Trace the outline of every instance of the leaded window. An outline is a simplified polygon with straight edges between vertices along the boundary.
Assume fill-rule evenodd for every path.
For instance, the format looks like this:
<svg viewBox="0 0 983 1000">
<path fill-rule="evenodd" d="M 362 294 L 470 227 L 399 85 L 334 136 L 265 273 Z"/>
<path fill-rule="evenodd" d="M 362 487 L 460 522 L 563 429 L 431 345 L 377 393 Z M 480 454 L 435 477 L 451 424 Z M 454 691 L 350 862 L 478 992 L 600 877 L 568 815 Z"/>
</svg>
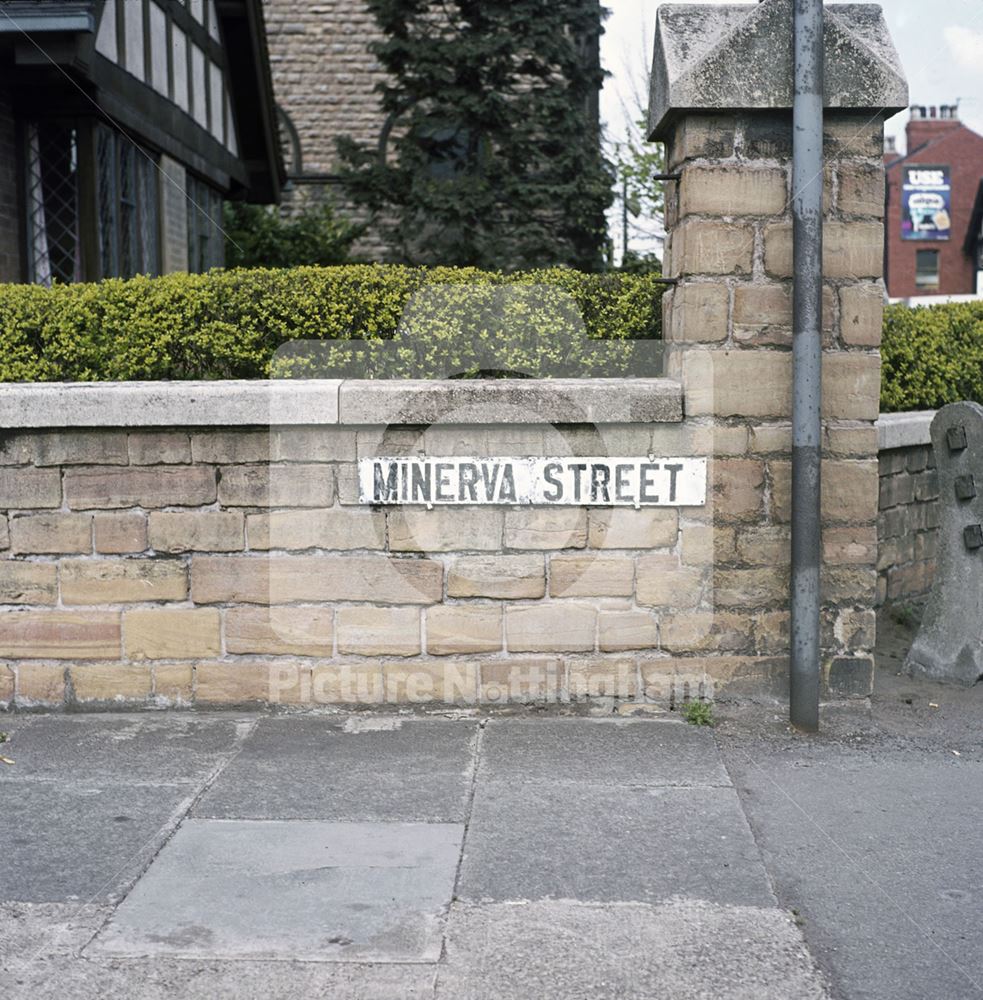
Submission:
<svg viewBox="0 0 983 1000">
<path fill-rule="evenodd" d="M 159 208 L 157 163 L 153 155 L 135 144 L 126 136 L 104 126 L 98 126 L 96 140 L 100 271 L 102 277 L 131 277 L 136 274 L 159 274 Z"/>
<path fill-rule="evenodd" d="M 211 268 L 224 266 L 224 234 L 222 228 L 222 199 L 220 194 L 206 183 L 189 174 L 187 184 L 189 203 L 187 207 L 188 229 L 188 269 L 192 272 L 204 272 Z"/>
<path fill-rule="evenodd" d="M 26 171 L 29 275 L 30 281 L 49 286 L 55 281 L 70 282 L 81 280 L 82 274 L 79 203 L 78 134 L 74 125 L 46 121 L 28 122 L 26 131 L 27 145 L 27 167 Z"/>
</svg>

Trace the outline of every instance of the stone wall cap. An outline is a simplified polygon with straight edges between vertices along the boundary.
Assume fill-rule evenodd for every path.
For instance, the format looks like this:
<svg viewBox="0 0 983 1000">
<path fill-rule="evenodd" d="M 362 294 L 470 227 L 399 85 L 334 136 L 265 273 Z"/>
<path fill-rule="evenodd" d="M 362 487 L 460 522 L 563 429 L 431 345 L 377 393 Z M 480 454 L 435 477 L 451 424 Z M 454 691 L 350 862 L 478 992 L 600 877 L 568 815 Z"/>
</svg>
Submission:
<svg viewBox="0 0 983 1000">
<path fill-rule="evenodd" d="M 669 126 L 681 113 L 700 110 L 791 109 L 793 98 L 793 0 L 766 0 L 758 4 L 662 4 L 657 13 L 649 114 L 650 140 L 666 140 Z M 890 115 L 908 106 L 908 85 L 879 4 L 840 4 L 824 6 L 825 74 L 825 107 L 832 109 L 866 109 Z"/>
<path fill-rule="evenodd" d="M 881 414 L 876 424 L 878 432 L 878 444 L 881 451 L 903 448 L 930 445 L 931 441 L 930 427 L 937 411 L 929 410 Z"/>
<path fill-rule="evenodd" d="M 279 424 L 337 423 L 339 380 L 281 381 L 255 380 L 228 380 L 224 381 L 30 383 L 0 383 L 0 429 L 116 427 L 225 426 L 268 425 L 274 413 Z"/>
<path fill-rule="evenodd" d="M 669 379 L 452 380 L 271 380 L 178 382 L 0 383 L 0 430 L 55 428 L 305 425 L 335 424 L 524 423 L 594 423 L 679 422 L 684 414 L 681 384 Z"/>
<path fill-rule="evenodd" d="M 489 424 L 679 422 L 683 415 L 681 385 L 671 379 L 640 379 L 440 380 L 346 381 L 340 391 L 340 421 L 346 424 L 380 424 L 485 423 Z"/>
</svg>

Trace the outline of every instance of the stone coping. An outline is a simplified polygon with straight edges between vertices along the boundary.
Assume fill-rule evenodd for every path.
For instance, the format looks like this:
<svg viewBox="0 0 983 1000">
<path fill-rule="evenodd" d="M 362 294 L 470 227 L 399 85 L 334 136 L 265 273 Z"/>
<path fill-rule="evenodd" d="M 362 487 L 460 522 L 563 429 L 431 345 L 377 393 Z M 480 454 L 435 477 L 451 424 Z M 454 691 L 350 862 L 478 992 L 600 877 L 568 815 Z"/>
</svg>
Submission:
<svg viewBox="0 0 983 1000">
<path fill-rule="evenodd" d="M 756 4 L 662 4 L 657 13 L 649 111 L 649 139 L 667 139 L 668 127 L 681 113 L 697 110 L 791 109 L 793 105 L 793 5 L 791 0 L 769 0 Z M 861 109 L 888 116 L 908 106 L 908 86 L 879 4 L 850 4 L 825 6 L 823 14 L 825 52 L 824 107 L 834 110 Z"/>
<path fill-rule="evenodd" d="M 878 443 L 880 451 L 931 444 L 930 427 L 936 410 L 881 414 L 876 424 L 878 432 Z"/>
<path fill-rule="evenodd" d="M 113 427 L 233 426 L 351 424 L 366 425 L 452 423 L 458 424 L 615 423 L 680 422 L 684 416 L 681 384 L 669 379 L 650 379 L 454 380 L 251 380 L 164 382 L 10 383 L 0 385 L 0 429 Z"/>
</svg>

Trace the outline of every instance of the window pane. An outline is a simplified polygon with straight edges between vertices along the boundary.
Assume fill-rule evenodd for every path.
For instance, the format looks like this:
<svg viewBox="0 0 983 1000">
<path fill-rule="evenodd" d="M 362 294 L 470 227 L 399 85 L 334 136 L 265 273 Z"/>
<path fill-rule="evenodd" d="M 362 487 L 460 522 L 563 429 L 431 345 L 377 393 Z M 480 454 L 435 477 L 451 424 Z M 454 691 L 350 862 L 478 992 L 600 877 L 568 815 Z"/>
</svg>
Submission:
<svg viewBox="0 0 983 1000">
<path fill-rule="evenodd" d="M 159 274 L 159 218 L 158 175 L 155 159 L 141 152 L 138 158 L 137 163 L 140 245 L 140 273 L 155 275 Z"/>
<path fill-rule="evenodd" d="M 97 131 L 98 206 L 100 251 L 100 273 L 102 277 L 116 276 L 119 272 L 118 259 L 117 202 L 116 137 L 109 129 L 100 126 Z"/>
<path fill-rule="evenodd" d="M 916 250 L 916 287 L 937 287 L 939 283 L 939 252 L 935 250 Z"/>
<path fill-rule="evenodd" d="M 167 55 L 167 18 L 162 8 L 152 1 L 149 8 L 150 12 L 149 28 L 151 47 L 151 82 L 155 90 L 165 96 L 168 96 Z"/>
<path fill-rule="evenodd" d="M 174 101 L 184 111 L 189 111 L 188 86 L 187 42 L 184 34 L 175 24 L 172 29 L 172 56 L 174 95 Z"/>
<path fill-rule="evenodd" d="M 130 142 L 122 137 L 117 143 L 119 151 L 119 220 L 120 242 L 120 262 L 119 277 L 130 277 L 137 273 L 139 260 L 139 246 L 137 238 L 136 188 L 135 165 L 134 159 L 137 154 Z"/>
<path fill-rule="evenodd" d="M 125 34 L 125 69 L 141 80 L 145 80 L 145 61 L 143 15 L 143 4 L 138 0 L 124 0 L 123 6 Z"/>
<path fill-rule="evenodd" d="M 188 217 L 188 271 L 199 273 L 224 264 L 224 239 L 221 228 L 222 199 L 220 194 L 203 181 L 189 176 L 187 187 L 189 202 L 187 207 Z"/>
<path fill-rule="evenodd" d="M 193 177 L 188 175 L 186 189 L 188 200 L 187 210 L 188 230 L 188 272 L 197 273 L 201 271 L 199 255 L 199 234 L 201 226 L 201 214 L 198 207 L 200 203 L 201 193 L 199 182 Z"/>
<path fill-rule="evenodd" d="M 81 280 L 81 251 L 79 235 L 77 134 L 74 127 L 57 123 L 39 122 L 28 125 L 28 159 L 27 182 L 28 203 L 29 261 L 32 281 L 49 286 L 53 280 L 68 282 Z"/>
<path fill-rule="evenodd" d="M 211 219 L 209 249 L 209 260 L 208 267 L 224 267 L 224 236 L 221 229 L 222 221 L 222 199 L 219 193 L 212 189 L 210 200 L 210 213 Z"/>
</svg>

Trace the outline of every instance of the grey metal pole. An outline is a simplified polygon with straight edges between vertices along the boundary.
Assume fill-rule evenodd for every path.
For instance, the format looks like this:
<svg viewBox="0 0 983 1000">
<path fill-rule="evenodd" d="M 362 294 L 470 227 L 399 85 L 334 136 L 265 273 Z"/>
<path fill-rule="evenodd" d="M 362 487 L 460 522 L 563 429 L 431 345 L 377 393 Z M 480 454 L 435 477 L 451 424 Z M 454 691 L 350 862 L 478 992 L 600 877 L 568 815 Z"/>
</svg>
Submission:
<svg viewBox="0 0 983 1000">
<path fill-rule="evenodd" d="M 823 0 L 794 0 L 793 199 L 793 413 L 790 720 L 794 727 L 807 731 L 819 730 L 820 655 L 820 590 L 821 376 L 823 133 Z"/>
</svg>

